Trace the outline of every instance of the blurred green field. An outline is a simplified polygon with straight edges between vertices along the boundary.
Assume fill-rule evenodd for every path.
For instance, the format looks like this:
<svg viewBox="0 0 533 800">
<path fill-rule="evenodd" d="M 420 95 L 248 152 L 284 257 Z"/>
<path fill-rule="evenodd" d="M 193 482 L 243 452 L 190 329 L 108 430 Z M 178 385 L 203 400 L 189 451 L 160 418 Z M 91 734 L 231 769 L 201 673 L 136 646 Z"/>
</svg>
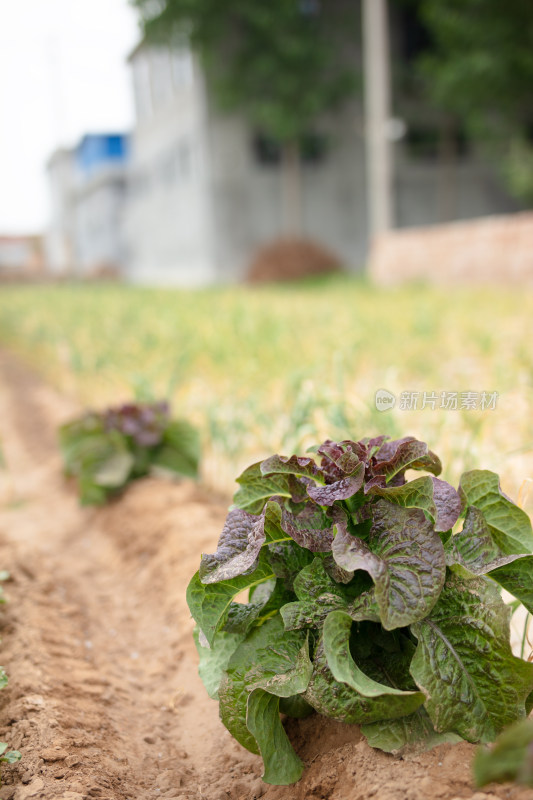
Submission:
<svg viewBox="0 0 533 800">
<path fill-rule="evenodd" d="M 145 289 L 114 285 L 8 286 L 0 290 L 0 340 L 39 369 L 56 386 L 84 405 L 94 407 L 132 397 L 171 397 L 175 414 L 187 416 L 201 428 L 204 445 L 204 480 L 215 488 L 231 492 L 235 475 L 250 462 L 275 452 L 293 453 L 326 438 L 354 438 L 383 432 L 395 436 L 412 434 L 427 441 L 443 460 L 446 478 L 455 481 L 463 469 L 475 466 L 493 469 L 503 475 L 506 490 L 516 497 L 524 480 L 533 476 L 533 292 L 492 288 L 449 290 L 417 285 L 388 290 L 375 288 L 359 278 L 337 277 L 297 285 L 218 288 L 194 291 Z M 384 388 L 400 397 L 401 392 L 420 392 L 419 407 L 424 392 L 499 392 L 496 410 L 444 410 L 427 407 L 422 410 L 375 410 L 375 391 Z"/>
</svg>

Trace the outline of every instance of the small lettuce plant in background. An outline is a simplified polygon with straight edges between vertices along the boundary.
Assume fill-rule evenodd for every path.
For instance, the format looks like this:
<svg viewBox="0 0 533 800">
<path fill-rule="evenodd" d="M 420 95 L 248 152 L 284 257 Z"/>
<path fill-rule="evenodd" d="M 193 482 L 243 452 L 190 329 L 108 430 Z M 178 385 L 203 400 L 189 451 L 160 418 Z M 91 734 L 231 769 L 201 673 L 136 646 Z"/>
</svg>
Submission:
<svg viewBox="0 0 533 800">
<path fill-rule="evenodd" d="M 193 478 L 197 477 L 200 453 L 199 434 L 187 421 L 171 418 L 168 404 L 164 402 L 152 403 L 129 403 L 99 412 L 91 411 L 61 427 L 59 433 L 60 447 L 62 452 L 66 474 L 77 479 L 81 503 L 85 505 L 98 505 L 103 504 L 131 481 L 159 469 L 175 475 Z"/>
<path fill-rule="evenodd" d="M 264 758 L 264 782 L 289 785 L 302 777 L 303 765 L 290 744 L 279 713 L 300 718 L 314 712 L 342 722 L 359 724 L 370 745 L 392 753 L 456 741 L 491 743 L 505 727 L 525 717 L 533 700 L 533 665 L 513 655 L 510 644 L 510 609 L 501 598 L 502 587 L 533 611 L 533 535 L 529 516 L 500 491 L 498 475 L 486 470 L 471 470 L 462 476 L 458 490 L 439 478 L 442 463 L 426 444 L 409 436 L 392 442 L 383 436 L 359 441 L 325 442 L 305 457 L 274 455 L 244 471 L 214 555 L 205 555 L 187 590 L 188 605 L 196 622 L 195 637 L 200 659 L 200 674 L 210 696 L 218 700 L 221 720 L 241 745 Z M 406 470 L 428 473 L 410 480 Z M 235 601 L 247 589 L 248 602 Z"/>
</svg>

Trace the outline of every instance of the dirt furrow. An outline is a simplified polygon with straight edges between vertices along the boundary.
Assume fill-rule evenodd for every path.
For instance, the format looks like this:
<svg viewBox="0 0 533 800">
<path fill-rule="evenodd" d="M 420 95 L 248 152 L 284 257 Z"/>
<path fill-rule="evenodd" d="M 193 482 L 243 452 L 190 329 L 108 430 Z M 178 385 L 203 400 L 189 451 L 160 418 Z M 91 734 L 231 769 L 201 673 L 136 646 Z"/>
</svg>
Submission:
<svg viewBox="0 0 533 800">
<path fill-rule="evenodd" d="M 0 693 L 0 738 L 24 754 L 20 763 L 4 767 L 0 800 L 156 800 L 253 800 L 261 796 L 268 800 L 410 800 L 474 798 L 478 800 L 531 800 L 531 791 L 512 786 L 493 787 L 486 793 L 474 793 L 470 772 L 472 745 L 443 746 L 408 761 L 370 750 L 357 728 L 317 717 L 287 722 L 288 734 L 307 767 L 302 780 L 293 787 L 269 787 L 260 780 L 261 760 L 235 744 L 218 719 L 217 704 L 208 698 L 198 677 L 190 616 L 185 601 L 185 585 L 198 566 L 200 553 L 213 551 L 224 520 L 227 504 L 191 483 L 139 482 L 121 498 L 103 509 L 80 509 L 73 488 L 63 480 L 56 440 L 57 426 L 79 410 L 44 384 L 12 357 L 0 353 L 0 439 L 9 469 L 0 472 L 0 569 L 8 569 L 12 577 L 4 588 L 10 602 L 0 610 L 0 661 L 10 674 L 9 686 Z"/>
</svg>

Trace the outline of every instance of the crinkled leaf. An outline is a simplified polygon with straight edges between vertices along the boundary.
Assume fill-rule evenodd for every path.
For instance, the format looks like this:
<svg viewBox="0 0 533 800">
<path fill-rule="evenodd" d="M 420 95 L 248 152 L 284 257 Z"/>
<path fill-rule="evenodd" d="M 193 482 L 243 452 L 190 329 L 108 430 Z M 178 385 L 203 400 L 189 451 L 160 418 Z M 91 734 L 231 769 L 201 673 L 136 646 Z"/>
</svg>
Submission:
<svg viewBox="0 0 533 800">
<path fill-rule="evenodd" d="M 365 469 L 364 464 L 360 462 L 357 467 L 352 476 L 346 477 L 325 486 L 319 486 L 311 484 L 307 486 L 307 491 L 310 497 L 318 504 L 324 506 L 331 506 L 337 501 L 345 500 L 351 497 L 359 491 L 363 484 Z"/>
<path fill-rule="evenodd" d="M 383 706 L 383 717 L 390 718 L 412 713 L 418 707 L 424 703 L 425 697 L 423 693 L 418 691 L 402 690 L 376 681 L 366 675 L 357 665 L 351 655 L 349 646 L 353 621 L 345 611 L 331 611 L 325 621 L 323 632 L 324 651 L 328 665 L 335 679 L 346 684 L 363 696 L 371 698 L 380 698 Z"/>
<path fill-rule="evenodd" d="M 435 530 L 439 532 L 444 532 L 450 530 L 456 523 L 462 511 L 462 505 L 460 497 L 457 491 L 447 482 L 432 476 L 433 490 L 433 500 L 437 510 L 437 516 L 435 522 Z"/>
<path fill-rule="evenodd" d="M 234 670 L 230 672 L 224 672 L 219 688 L 219 713 L 221 721 L 233 737 L 244 747 L 252 753 L 259 755 L 259 748 L 255 738 L 247 727 L 246 714 L 249 695 L 245 684 L 243 670 Z"/>
<path fill-rule="evenodd" d="M 435 524 L 435 530 L 442 532 L 451 529 L 459 517 L 461 510 L 461 500 L 455 489 L 448 483 L 435 477 L 425 476 L 408 482 L 400 486 L 383 486 L 379 484 L 378 479 L 374 479 L 366 485 L 365 490 L 367 494 L 379 496 L 406 508 L 419 508 L 427 512 Z"/>
<path fill-rule="evenodd" d="M 316 556 L 312 563 L 301 570 L 294 582 L 294 590 L 299 601 L 288 603 L 280 610 L 287 631 L 310 627 L 320 627 L 330 611 L 337 608 L 346 608 L 352 598 L 345 586 L 337 583 L 327 574 L 322 560 Z"/>
<path fill-rule="evenodd" d="M 233 653 L 244 637 L 234 633 L 219 632 L 215 635 L 212 647 L 202 645 L 200 638 L 200 631 L 197 626 L 194 631 L 194 639 L 199 656 L 199 675 L 209 696 L 213 699 L 218 699 L 218 691 L 222 676 Z"/>
<path fill-rule="evenodd" d="M 407 625 L 426 616 L 438 599 L 445 579 L 445 554 L 440 538 L 419 508 L 407 509 L 380 499 L 373 507 L 373 523 L 368 544 L 351 535 L 343 523 L 335 524 L 336 534 L 332 549 L 335 560 L 345 569 L 362 569 L 368 572 L 374 582 L 374 592 L 383 626 L 388 630 Z"/>
<path fill-rule="evenodd" d="M 263 545 L 287 540 L 290 535 L 281 529 L 282 511 L 275 499 L 267 503 L 261 515 L 254 515 L 240 509 L 234 509 L 229 512 L 215 554 L 202 555 L 199 574 L 203 583 L 214 583 L 244 574 L 253 568 Z"/>
<path fill-rule="evenodd" d="M 482 513 L 489 527 L 494 542 L 505 555 L 531 553 L 533 549 L 533 535 L 531 522 L 527 514 L 502 493 L 499 483 L 499 478 L 496 473 L 486 470 L 473 470 L 462 474 L 459 491 L 468 506 L 474 506 Z"/>
<path fill-rule="evenodd" d="M 283 509 L 281 516 L 281 528 L 299 545 L 313 552 L 330 552 L 334 534 L 331 521 L 320 506 L 310 502 L 299 515 L 295 515 Z"/>
<path fill-rule="evenodd" d="M 245 470 L 237 480 L 240 486 L 233 498 L 233 503 L 239 508 L 253 514 L 260 514 L 267 500 L 274 495 L 298 500 L 305 496 L 305 486 L 300 485 L 293 475 L 285 473 L 276 473 L 269 475 L 264 475 L 261 470 L 261 462 L 257 462 Z"/>
<path fill-rule="evenodd" d="M 503 783 L 513 781 L 533 788 L 533 720 L 527 719 L 516 723 L 501 733 L 491 747 L 478 747 L 473 764 L 473 770 L 477 788 L 493 782 Z"/>
<path fill-rule="evenodd" d="M 263 782 L 275 785 L 286 785 L 294 783 L 299 780 L 303 772 L 304 766 L 302 762 L 295 753 L 282 725 L 279 714 L 279 698 L 261 689 L 257 689 L 249 695 L 247 711 L 247 726 L 256 740 L 264 763 Z"/>
<path fill-rule="evenodd" d="M 320 713 L 343 722 L 357 724 L 376 721 L 385 718 L 391 719 L 409 712 L 420 704 L 420 697 L 409 673 L 409 665 L 412 654 L 412 646 L 405 647 L 405 638 L 397 639 L 394 634 L 386 633 L 379 643 L 374 642 L 374 636 L 379 634 L 382 627 L 365 622 L 359 634 L 353 637 L 352 646 L 352 656 L 366 676 L 392 689 L 406 690 L 413 693 L 404 695 L 390 694 L 391 695 L 365 696 L 344 682 L 336 680 L 327 662 L 323 639 L 320 640 L 313 659 L 314 672 L 304 698 Z"/>
<path fill-rule="evenodd" d="M 312 458 L 292 456 L 288 457 L 274 455 L 261 462 L 260 468 L 263 475 L 270 475 L 276 473 L 285 473 L 301 477 L 305 476 L 311 478 L 320 482 L 324 482 L 320 471 L 316 463 Z"/>
<path fill-rule="evenodd" d="M 494 580 L 522 603 L 531 614 L 533 614 L 533 556 L 526 556 L 490 571 L 489 577 Z"/>
<path fill-rule="evenodd" d="M 447 562 L 455 571 L 457 565 L 475 576 L 487 575 L 519 600 L 533 614 L 533 556 L 526 554 L 505 554 L 497 543 L 500 538 L 486 520 L 485 514 L 473 505 L 467 509 L 463 529 L 451 538 L 446 547 Z"/>
<path fill-rule="evenodd" d="M 218 544 L 216 552 L 212 554 L 203 554 L 199 572 L 202 582 L 210 584 L 236 577 L 243 574 L 253 566 L 265 541 L 264 516 L 256 516 L 240 509 L 233 509 L 227 516 Z"/>
<path fill-rule="evenodd" d="M 357 474 L 360 469 L 360 463 L 364 465 L 367 453 L 365 447 L 358 443 L 348 441 L 338 442 L 327 440 L 315 450 L 322 457 L 321 464 L 321 468 L 323 472 L 328 478 L 330 482 L 334 482 L 348 476 Z"/>
<path fill-rule="evenodd" d="M 384 442 L 374 456 L 372 470 L 375 475 L 385 475 L 388 481 L 400 472 L 408 469 L 424 469 L 436 475 L 440 474 L 442 466 L 437 456 L 429 450 L 426 443 L 418 441 L 412 435 L 398 440 Z"/>
<path fill-rule="evenodd" d="M 417 684 L 427 695 L 426 707 L 437 732 L 454 731 L 469 741 L 492 741 L 500 730 L 525 714 L 525 700 L 533 688 L 533 665 L 512 655 L 509 640 L 509 612 L 495 587 L 483 578 L 464 581 L 457 576 L 450 575 L 438 603 L 427 618 L 413 626 L 413 631 L 418 640 L 418 646 L 411 665 L 411 672 Z"/>
<path fill-rule="evenodd" d="M 415 713 L 392 720 L 382 720 L 361 726 L 361 731 L 370 746 L 395 755 L 400 755 L 408 753 L 413 754 L 426 751 L 436 746 L 447 743 L 452 744 L 462 741 L 461 737 L 453 733 L 437 733 L 434 729 L 430 719 L 425 710 L 422 706 Z"/>
<path fill-rule="evenodd" d="M 294 581 L 299 572 L 313 560 L 313 554 L 308 550 L 299 546 L 294 540 L 288 539 L 287 541 L 274 543 L 269 545 L 266 551 L 266 556 L 276 576 L 281 580 L 289 591 L 293 590 Z"/>
<path fill-rule="evenodd" d="M 309 655 L 308 635 L 293 631 L 283 631 L 282 635 L 272 640 L 269 647 L 260 652 L 260 663 L 254 665 L 246 674 L 245 678 L 249 690 L 261 688 L 279 697 L 290 697 L 294 695 L 303 693 L 307 688 L 312 672 L 312 666 Z"/>
<path fill-rule="evenodd" d="M 307 638 L 303 633 L 285 633 L 280 615 L 276 615 L 259 627 L 253 629 L 237 648 L 230 658 L 219 688 L 220 708 L 221 719 L 230 732 L 241 744 L 252 752 L 258 752 L 257 743 L 246 724 L 246 712 L 249 693 L 262 678 L 277 683 L 278 690 L 283 691 L 284 677 L 289 696 L 295 692 L 290 690 L 297 680 L 291 656 L 298 654 Z M 302 657 L 300 664 L 301 670 L 305 673 L 305 665 Z M 300 684 L 305 683 L 305 676 L 299 675 Z M 277 681 L 273 680 L 277 675 Z"/>
<path fill-rule="evenodd" d="M 228 580 L 206 585 L 200 580 L 199 573 L 195 574 L 189 584 L 186 595 L 189 608 L 193 617 L 212 646 L 215 634 L 222 626 L 226 619 L 229 607 L 235 596 L 244 590 L 274 578 L 273 570 L 261 553 L 256 569 L 250 574 L 238 576 Z"/>
<path fill-rule="evenodd" d="M 484 514 L 474 506 L 470 506 L 467 510 L 463 527 L 461 531 L 451 537 L 446 547 L 447 562 L 449 566 L 459 565 L 472 574 L 478 576 L 487 574 L 499 567 L 506 565 L 528 554 L 504 554 L 496 542 L 491 528 L 486 521 Z"/>
</svg>

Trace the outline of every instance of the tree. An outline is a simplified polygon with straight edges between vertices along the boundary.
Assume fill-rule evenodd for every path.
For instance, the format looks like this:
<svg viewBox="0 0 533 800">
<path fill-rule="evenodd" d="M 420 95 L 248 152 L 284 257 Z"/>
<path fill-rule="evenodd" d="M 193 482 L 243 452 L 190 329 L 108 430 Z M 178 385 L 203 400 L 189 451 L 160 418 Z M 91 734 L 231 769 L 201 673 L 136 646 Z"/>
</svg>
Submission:
<svg viewBox="0 0 533 800">
<path fill-rule="evenodd" d="M 352 53 L 359 25 L 359 7 L 350 0 L 252 0 L 131 0 L 140 11 L 146 38 L 155 42 L 170 42 L 174 36 L 186 35 L 203 60 L 210 85 L 221 108 L 228 111 L 240 110 L 257 129 L 280 144 L 285 178 L 285 224 L 291 233 L 298 234 L 301 224 L 300 193 L 301 141 L 324 113 L 342 104 L 355 91 L 356 70 Z"/>
<path fill-rule="evenodd" d="M 456 115 L 466 126 L 471 136 L 482 144 L 501 165 L 510 190 L 515 196 L 531 205 L 533 198 L 533 1 L 524 0 L 418 0 L 417 5 L 422 20 L 432 37 L 433 45 L 420 59 L 420 66 L 428 89 L 435 103 L 442 109 Z"/>
</svg>

